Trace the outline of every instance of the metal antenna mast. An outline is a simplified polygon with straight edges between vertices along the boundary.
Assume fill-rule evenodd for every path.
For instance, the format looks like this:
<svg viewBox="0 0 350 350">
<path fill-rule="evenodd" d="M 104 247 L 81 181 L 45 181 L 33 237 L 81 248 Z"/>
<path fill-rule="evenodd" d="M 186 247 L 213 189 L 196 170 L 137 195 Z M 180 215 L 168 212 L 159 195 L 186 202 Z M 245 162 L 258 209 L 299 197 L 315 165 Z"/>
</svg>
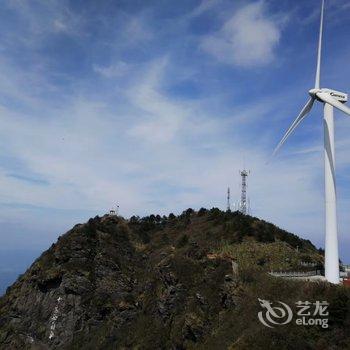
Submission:
<svg viewBox="0 0 350 350">
<path fill-rule="evenodd" d="M 247 201 L 247 178 L 250 173 L 250 169 L 249 171 L 245 170 L 239 171 L 240 174 L 242 179 L 241 186 L 241 198 L 239 206 L 239 211 L 243 214 L 245 215 L 248 214 L 249 209 Z"/>
<path fill-rule="evenodd" d="M 227 211 L 231 211 L 230 202 L 230 189 L 228 186 L 227 193 Z"/>
</svg>

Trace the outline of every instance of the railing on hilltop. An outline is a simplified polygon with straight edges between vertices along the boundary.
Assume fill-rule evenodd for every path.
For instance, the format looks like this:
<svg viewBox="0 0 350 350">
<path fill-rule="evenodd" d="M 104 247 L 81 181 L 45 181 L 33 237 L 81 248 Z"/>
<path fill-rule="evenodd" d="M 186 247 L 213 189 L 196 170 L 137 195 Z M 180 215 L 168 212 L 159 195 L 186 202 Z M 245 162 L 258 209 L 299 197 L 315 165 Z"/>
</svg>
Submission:
<svg viewBox="0 0 350 350">
<path fill-rule="evenodd" d="M 319 263 L 313 262 L 309 262 L 301 261 L 300 264 L 301 266 L 308 267 L 314 267 L 318 265 L 319 265 Z"/>
<path fill-rule="evenodd" d="M 314 270 L 312 271 L 270 271 L 269 274 L 276 277 L 302 277 L 319 276 L 321 275 L 321 271 L 319 270 Z"/>
</svg>

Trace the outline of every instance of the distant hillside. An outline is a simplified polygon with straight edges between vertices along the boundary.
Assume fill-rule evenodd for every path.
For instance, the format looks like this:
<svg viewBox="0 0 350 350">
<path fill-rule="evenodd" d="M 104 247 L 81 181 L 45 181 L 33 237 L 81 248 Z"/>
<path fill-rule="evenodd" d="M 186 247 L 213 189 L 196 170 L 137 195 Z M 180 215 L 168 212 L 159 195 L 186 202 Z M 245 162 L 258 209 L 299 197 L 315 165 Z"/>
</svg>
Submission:
<svg viewBox="0 0 350 350">
<path fill-rule="evenodd" d="M 171 214 L 167 216 L 152 215 L 144 218 L 133 217 L 128 220 L 118 217 L 97 217 L 75 227 L 64 235 L 35 261 L 0 300 L 0 349 L 265 349 L 331 349 L 345 349 L 350 342 L 350 290 L 323 283 L 296 282 L 272 277 L 265 272 L 280 268 L 293 270 L 300 267 L 300 262 L 322 263 L 323 258 L 313 244 L 264 221 L 235 212 L 227 213 L 214 209 L 195 212 L 190 208 L 178 216 Z M 330 328 L 326 330 L 319 327 L 303 327 L 292 324 L 275 328 L 268 328 L 259 323 L 257 316 L 260 309 L 258 298 L 285 302 L 291 305 L 299 300 L 327 300 L 330 304 Z M 237 273 L 231 266 L 234 260 L 238 265 Z"/>
</svg>

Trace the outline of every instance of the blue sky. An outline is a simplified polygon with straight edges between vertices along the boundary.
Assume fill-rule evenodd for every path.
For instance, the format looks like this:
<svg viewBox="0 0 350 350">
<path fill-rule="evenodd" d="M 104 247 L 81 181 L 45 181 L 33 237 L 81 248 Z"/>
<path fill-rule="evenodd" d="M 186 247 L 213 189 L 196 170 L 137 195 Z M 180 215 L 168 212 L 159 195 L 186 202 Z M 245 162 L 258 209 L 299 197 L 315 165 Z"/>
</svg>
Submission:
<svg viewBox="0 0 350 350">
<path fill-rule="evenodd" d="M 0 16 L 0 192 L 1 250 L 38 252 L 48 247 L 57 237 L 76 223 L 106 212 L 118 202 L 122 215 L 179 212 L 189 207 L 225 207 L 226 188 L 230 185 L 233 201 L 237 201 L 239 194 L 239 170 L 244 164 L 252 171 L 248 189 L 253 213 L 322 246 L 324 238 L 323 185 L 323 134 L 321 106 L 316 106 L 311 115 L 288 141 L 277 158 L 267 164 L 272 150 L 306 101 L 307 93 L 314 81 L 320 1 L 267 0 L 263 1 L 190 0 L 182 1 L 129 1 L 3 0 Z M 326 5 L 325 30 L 321 85 L 350 93 L 349 37 L 350 33 L 350 2 L 346 0 L 327 0 Z M 336 112 L 336 131 L 340 256 L 350 263 L 349 215 L 350 203 L 350 138 L 350 119 Z"/>
</svg>

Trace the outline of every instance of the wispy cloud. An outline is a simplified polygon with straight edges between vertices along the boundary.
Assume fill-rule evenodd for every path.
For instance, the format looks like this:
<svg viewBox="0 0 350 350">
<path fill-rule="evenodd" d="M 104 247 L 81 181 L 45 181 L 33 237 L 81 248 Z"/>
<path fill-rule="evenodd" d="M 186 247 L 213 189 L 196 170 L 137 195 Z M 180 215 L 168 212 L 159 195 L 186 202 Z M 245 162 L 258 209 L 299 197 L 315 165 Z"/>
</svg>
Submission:
<svg viewBox="0 0 350 350">
<path fill-rule="evenodd" d="M 215 57 L 220 61 L 226 63 L 244 67 L 258 66 L 262 66 L 271 62 L 275 56 L 275 49 L 280 39 L 281 33 L 281 22 L 266 13 L 266 4 L 262 1 L 253 3 L 249 4 L 237 10 L 230 19 L 226 21 L 218 32 L 204 38 L 201 45 L 202 49 Z"/>
<path fill-rule="evenodd" d="M 299 107 L 300 86 L 291 84 L 290 72 L 268 63 L 278 60 L 277 49 L 283 51 L 286 47 L 282 30 L 285 18 L 280 9 L 261 1 L 235 4 L 233 12 L 231 3 L 223 1 L 198 1 L 197 6 L 179 8 L 172 3 L 155 8 L 149 5 L 135 10 L 130 4 L 124 9 L 118 6 L 105 8 L 99 3 L 82 11 L 63 1 L 35 1 L 38 10 L 29 7 L 26 2 L 15 1 L 11 7 L 12 21 L 19 26 L 16 30 L 4 20 L 0 22 L 2 38 L 23 38 L 23 40 L 0 40 L 0 194 L 1 201 L 0 222 L 11 232 L 17 232 L 13 244 L 20 242 L 30 244 L 34 236 L 46 245 L 62 230 L 97 213 L 102 214 L 118 202 L 123 215 L 178 212 L 187 207 L 224 207 L 226 187 L 230 184 L 233 198 L 239 198 L 238 171 L 244 163 L 253 171 L 248 181 L 253 213 L 322 244 L 322 223 L 323 204 L 321 118 L 318 125 L 315 116 L 307 120 L 288 142 L 278 158 L 266 165 L 272 149 Z M 345 119 L 337 125 L 337 162 L 339 173 L 344 174 L 349 169 L 347 136 L 350 129 Z M 350 197 L 343 177 L 340 186 L 340 213 L 343 233 L 348 222 L 346 210 Z M 301 65 L 295 68 L 296 57 L 286 57 L 286 63 L 302 74 L 312 74 Z M 216 15 L 225 9 L 225 18 Z M 10 244 L 4 233 L 1 241 Z M 215 13 L 212 23 L 207 13 Z M 339 72 L 336 64 L 333 73 L 338 77 Z M 31 23 L 26 33 L 24 23 Z M 248 69 L 263 66 L 263 70 Z M 50 236 L 44 234 L 49 226 Z"/>
<path fill-rule="evenodd" d="M 131 70 L 132 65 L 129 64 L 123 61 L 120 61 L 108 66 L 102 66 L 94 65 L 93 67 L 94 71 L 98 73 L 107 78 L 118 78 L 123 76 Z"/>
</svg>

